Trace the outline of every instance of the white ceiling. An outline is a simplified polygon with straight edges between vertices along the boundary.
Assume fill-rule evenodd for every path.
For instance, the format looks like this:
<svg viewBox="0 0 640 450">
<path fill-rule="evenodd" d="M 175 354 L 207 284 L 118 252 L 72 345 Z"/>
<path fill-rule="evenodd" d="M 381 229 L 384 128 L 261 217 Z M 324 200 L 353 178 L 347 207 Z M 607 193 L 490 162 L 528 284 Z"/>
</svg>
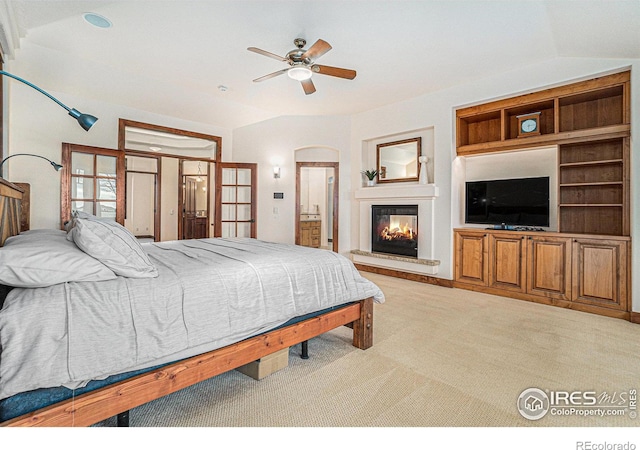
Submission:
<svg viewBox="0 0 640 450">
<path fill-rule="evenodd" d="M 0 0 L 11 12 L 11 20 L 21 38 L 11 60 L 18 62 L 26 51 L 55 56 L 61 62 L 75 61 L 74 66 L 48 67 L 50 77 L 72 71 L 77 75 L 67 77 L 78 86 L 77 72 L 89 71 L 96 85 L 115 102 L 155 112 L 158 83 L 229 106 L 226 126 L 235 126 L 277 115 L 315 115 L 356 113 L 555 57 L 640 58 L 640 0 L 617 1 L 519 0 L 364 1 L 350 0 L 334 1 L 300 0 L 295 1 L 245 0 L 171 1 L 140 0 Z M 307 48 L 318 39 L 326 40 L 334 48 L 316 62 L 358 71 L 353 81 L 316 74 L 312 77 L 318 92 L 306 96 L 299 83 L 284 75 L 255 84 L 251 80 L 286 67 L 284 63 L 246 50 L 250 45 L 283 56 L 295 47 L 293 41 L 297 36 L 307 39 Z M 97 29 L 81 19 L 84 12 L 100 13 L 114 24 L 109 30 Z M 136 95 L 117 98 L 126 79 L 136 80 Z M 225 93 L 217 89 L 221 84 L 228 88 Z M 150 86 L 146 94 L 142 85 Z"/>
</svg>

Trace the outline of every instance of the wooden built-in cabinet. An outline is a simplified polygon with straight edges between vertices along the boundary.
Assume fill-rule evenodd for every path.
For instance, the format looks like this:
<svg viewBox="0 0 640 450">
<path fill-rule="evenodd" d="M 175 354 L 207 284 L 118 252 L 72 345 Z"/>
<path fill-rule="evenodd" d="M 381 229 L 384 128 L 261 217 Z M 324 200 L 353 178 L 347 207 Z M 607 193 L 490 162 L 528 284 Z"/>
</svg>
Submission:
<svg viewBox="0 0 640 450">
<path fill-rule="evenodd" d="M 457 110 L 456 114 L 457 140 L 457 155 L 467 157 L 504 151 L 525 150 L 548 145 L 557 145 L 558 185 L 549 189 L 557 189 L 557 212 L 558 223 L 550 226 L 559 232 L 522 232 L 498 230 L 466 229 L 455 230 L 455 263 L 454 284 L 460 287 L 630 319 L 630 293 L 630 144 L 631 135 L 630 98 L 630 71 L 610 75 Z M 534 116 L 538 121 L 538 128 L 532 134 L 520 133 L 518 127 L 524 116 Z"/>
<path fill-rule="evenodd" d="M 470 229 L 455 229 L 454 233 L 455 247 L 455 287 L 474 290 L 622 318 L 629 318 L 628 290 L 630 281 L 628 268 L 630 239 L 626 237 L 606 237 L 557 233 Z"/>
<path fill-rule="evenodd" d="M 318 248 L 320 247 L 321 229 L 321 220 L 301 220 L 300 223 L 300 245 L 309 247 Z"/>
</svg>

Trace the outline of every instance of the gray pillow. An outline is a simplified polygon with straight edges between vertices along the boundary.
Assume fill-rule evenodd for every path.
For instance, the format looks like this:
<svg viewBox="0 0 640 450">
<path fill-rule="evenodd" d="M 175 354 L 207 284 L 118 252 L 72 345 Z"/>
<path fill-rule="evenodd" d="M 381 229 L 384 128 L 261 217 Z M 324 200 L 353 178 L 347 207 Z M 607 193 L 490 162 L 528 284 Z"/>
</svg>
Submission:
<svg viewBox="0 0 640 450">
<path fill-rule="evenodd" d="M 105 265 L 118 275 L 130 278 L 144 278 L 157 277 L 158 273 L 156 268 L 151 262 L 137 239 L 123 226 L 112 220 L 100 219 L 94 216 L 83 215 L 74 218 L 74 225 L 69 234 L 80 249 Z"/>
<path fill-rule="evenodd" d="M 60 230 L 34 230 L 6 239 L 4 247 L 0 248 L 0 283 L 9 286 L 27 288 L 44 287 L 66 282 L 79 281 L 102 281 L 116 278 L 116 274 L 103 264 L 79 249 L 74 243 L 67 240 L 65 232 Z"/>
</svg>

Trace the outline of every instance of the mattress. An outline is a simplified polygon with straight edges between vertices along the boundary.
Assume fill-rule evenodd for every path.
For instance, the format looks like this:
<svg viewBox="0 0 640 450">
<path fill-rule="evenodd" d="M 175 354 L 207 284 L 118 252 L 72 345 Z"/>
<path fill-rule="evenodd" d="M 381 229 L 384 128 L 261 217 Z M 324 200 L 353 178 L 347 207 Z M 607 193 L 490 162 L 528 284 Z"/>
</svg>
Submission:
<svg viewBox="0 0 640 450">
<path fill-rule="evenodd" d="M 378 287 L 361 276 L 348 259 L 334 252 L 244 238 L 207 239 L 144 244 L 144 249 L 158 270 L 158 277 L 137 279 L 120 277 L 105 281 L 64 283 L 44 288 L 29 289 L 15 288 L 8 293 L 0 314 L 0 399 L 38 389 L 63 386 L 70 389 L 82 389 L 91 381 L 161 365 L 219 348 L 277 327 L 296 317 L 369 297 L 382 304 L 384 296 Z"/>
</svg>

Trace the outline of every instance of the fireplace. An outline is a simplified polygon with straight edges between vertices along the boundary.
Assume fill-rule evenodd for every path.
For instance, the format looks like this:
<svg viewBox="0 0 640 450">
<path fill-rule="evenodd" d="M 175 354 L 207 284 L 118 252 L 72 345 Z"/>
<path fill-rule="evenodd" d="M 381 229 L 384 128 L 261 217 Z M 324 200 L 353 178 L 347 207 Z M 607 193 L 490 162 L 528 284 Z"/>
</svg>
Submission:
<svg viewBox="0 0 640 450">
<path fill-rule="evenodd" d="M 372 205 L 372 219 L 371 248 L 373 252 L 413 257 L 417 258 L 418 254 L 418 205 Z"/>
</svg>

